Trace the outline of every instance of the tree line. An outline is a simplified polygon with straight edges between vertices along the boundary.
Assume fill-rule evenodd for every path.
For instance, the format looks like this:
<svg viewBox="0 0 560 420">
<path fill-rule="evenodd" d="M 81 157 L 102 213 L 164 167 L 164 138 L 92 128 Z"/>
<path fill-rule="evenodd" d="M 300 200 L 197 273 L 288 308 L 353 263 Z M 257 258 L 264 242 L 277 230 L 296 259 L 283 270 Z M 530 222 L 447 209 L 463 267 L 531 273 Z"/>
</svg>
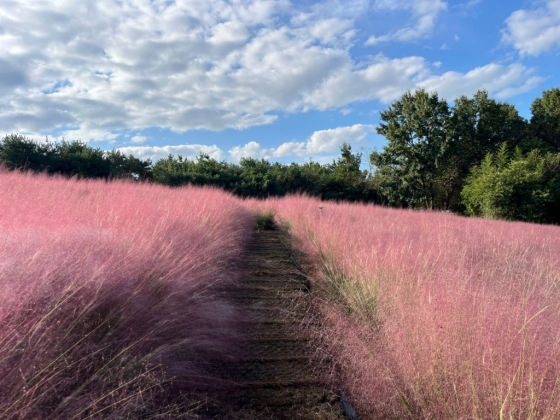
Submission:
<svg viewBox="0 0 560 420">
<path fill-rule="evenodd" d="M 422 89 L 404 94 L 381 113 L 377 133 L 386 137 L 387 145 L 380 151 L 374 151 L 368 156 L 373 171 L 360 170 L 363 154 L 353 152 L 349 144 L 342 144 L 339 158 L 328 164 L 313 162 L 283 164 L 270 162 L 264 159 L 244 158 L 237 164 L 217 160 L 204 153 L 194 159 L 170 156 L 153 163 L 116 150 L 104 151 L 80 141 L 39 143 L 18 134 L 6 135 L 0 142 L 0 163 L 11 169 L 28 170 L 86 178 L 120 179 L 125 178 L 178 186 L 189 184 L 217 186 L 242 197 L 258 197 L 281 196 L 292 193 L 304 193 L 326 200 L 369 202 L 403 208 L 444 210 L 462 214 L 492 218 L 550 223 L 560 223 L 560 89 L 554 88 L 543 92 L 532 104 L 530 120 L 523 119 L 513 105 L 490 98 L 487 91 L 480 90 L 471 97 L 462 96 L 451 103 Z"/>
<path fill-rule="evenodd" d="M 244 198 L 249 197 L 263 198 L 271 196 L 283 196 L 290 193 L 302 193 L 328 200 L 375 202 L 379 199 L 366 171 L 360 170 L 362 155 L 353 153 L 349 144 L 343 144 L 341 148 L 341 156 L 330 164 L 323 165 L 312 161 L 301 164 L 293 163 L 288 165 L 270 162 L 264 159 L 242 158 L 239 164 L 229 163 L 225 160 L 219 161 L 204 153 L 192 160 L 171 155 L 154 163 L 149 159 L 143 160 L 116 150 L 106 151 L 88 145 L 80 141 L 45 142 L 40 143 L 19 134 L 10 134 L 0 140 L 0 163 L 12 170 L 27 170 L 84 178 L 123 179 L 140 180 L 158 183 L 174 187 L 190 184 L 201 186 L 208 185 L 222 188 Z"/>
<path fill-rule="evenodd" d="M 381 152 L 373 152 L 369 159 L 376 168 L 373 177 L 377 192 L 390 206 L 447 210 L 468 215 L 515 220 L 556 223 L 560 221 L 560 89 L 554 88 L 543 92 L 542 96 L 534 100 L 531 107 L 532 116 L 529 121 L 521 117 L 513 105 L 491 99 L 483 89 L 471 97 L 461 96 L 451 105 L 435 93 L 429 93 L 422 89 L 406 93 L 380 114 L 381 123 L 376 131 L 386 137 L 388 144 Z"/>
</svg>

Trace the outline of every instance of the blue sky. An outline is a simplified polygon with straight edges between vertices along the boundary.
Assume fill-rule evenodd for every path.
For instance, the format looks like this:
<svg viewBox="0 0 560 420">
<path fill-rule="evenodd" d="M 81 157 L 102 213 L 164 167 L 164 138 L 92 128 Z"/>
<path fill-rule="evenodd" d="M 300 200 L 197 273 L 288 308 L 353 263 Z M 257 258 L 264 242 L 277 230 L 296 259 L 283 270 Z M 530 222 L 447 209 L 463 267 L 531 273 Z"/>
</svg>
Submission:
<svg viewBox="0 0 560 420">
<path fill-rule="evenodd" d="M 324 1 L 248 0 L 2 0 L 0 10 L 0 134 L 20 133 L 36 139 L 80 139 L 103 149 L 117 148 L 140 157 L 156 159 L 173 154 L 191 158 L 203 151 L 216 158 L 235 162 L 246 156 L 284 162 L 312 160 L 327 162 L 336 157 L 343 141 L 364 152 L 383 147 L 384 139 L 375 133 L 379 113 L 407 90 L 423 87 L 450 101 L 486 88 L 494 98 L 514 104 L 524 117 L 530 118 L 530 104 L 543 90 L 560 86 L 560 0 L 495 1 L 393 0 L 328 0 Z"/>
</svg>

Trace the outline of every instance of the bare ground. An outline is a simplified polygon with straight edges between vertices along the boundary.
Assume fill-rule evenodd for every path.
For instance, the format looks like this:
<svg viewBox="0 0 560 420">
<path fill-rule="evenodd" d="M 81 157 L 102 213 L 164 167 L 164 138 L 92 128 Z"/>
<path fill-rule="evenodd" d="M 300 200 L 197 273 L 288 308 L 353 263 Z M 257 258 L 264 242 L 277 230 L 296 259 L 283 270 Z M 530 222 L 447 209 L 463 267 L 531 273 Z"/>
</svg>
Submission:
<svg viewBox="0 0 560 420">
<path fill-rule="evenodd" d="M 324 363 L 318 363 L 308 336 L 309 324 L 315 322 L 309 310 L 311 302 L 306 278 L 298 269 L 290 257 L 290 252 L 282 242 L 278 231 L 255 232 L 247 254 L 243 279 L 237 284 L 221 291 L 241 309 L 244 319 L 242 327 L 244 335 L 241 352 L 245 355 L 243 359 L 234 363 L 221 363 L 215 370 L 225 385 L 223 391 L 215 394 L 199 412 L 200 418 L 231 419 L 313 419 L 330 420 L 346 418 L 342 409 L 339 396 L 329 387 L 330 367 Z"/>
</svg>

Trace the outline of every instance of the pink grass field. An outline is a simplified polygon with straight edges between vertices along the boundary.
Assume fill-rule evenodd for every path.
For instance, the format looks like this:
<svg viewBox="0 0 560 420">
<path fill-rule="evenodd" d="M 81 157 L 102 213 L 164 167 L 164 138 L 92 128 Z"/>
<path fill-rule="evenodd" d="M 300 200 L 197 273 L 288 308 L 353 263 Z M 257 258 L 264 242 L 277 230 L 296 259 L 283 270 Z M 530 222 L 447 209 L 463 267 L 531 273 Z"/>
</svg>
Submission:
<svg viewBox="0 0 560 420">
<path fill-rule="evenodd" d="M 189 188 L 171 189 L 154 185 L 138 185 L 122 182 L 80 181 L 0 171 L 0 419 L 145 418 L 167 418 L 186 411 L 195 401 L 187 397 L 213 379 L 204 365 L 207 360 L 234 356 L 236 312 L 230 304 L 216 297 L 215 289 L 224 283 L 238 280 L 236 262 L 243 250 L 254 220 L 237 199 L 218 190 Z"/>
<path fill-rule="evenodd" d="M 259 207 L 273 211 L 280 222 L 288 223 L 297 245 L 309 255 L 323 274 L 323 285 L 332 292 L 321 307 L 329 328 L 324 346 L 338 361 L 343 383 L 356 403 L 363 418 L 464 419 L 559 419 L 560 412 L 560 227 L 471 219 L 441 213 L 389 209 L 367 205 L 326 203 L 303 196 L 268 200 Z"/>
</svg>

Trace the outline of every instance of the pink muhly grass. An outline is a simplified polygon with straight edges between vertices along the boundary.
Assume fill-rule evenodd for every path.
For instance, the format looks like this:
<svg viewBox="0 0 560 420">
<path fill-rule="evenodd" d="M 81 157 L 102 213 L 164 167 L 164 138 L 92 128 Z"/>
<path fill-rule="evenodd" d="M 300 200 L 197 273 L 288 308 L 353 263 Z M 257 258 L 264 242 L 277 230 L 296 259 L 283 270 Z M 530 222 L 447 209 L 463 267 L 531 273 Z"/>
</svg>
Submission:
<svg viewBox="0 0 560 420">
<path fill-rule="evenodd" d="M 299 247 L 313 257 L 323 273 L 323 283 L 337 298 L 321 307 L 331 329 L 330 349 L 337 354 L 345 382 L 365 418 L 417 418 L 482 419 L 493 418 L 560 419 L 560 227 L 464 218 L 448 214 L 390 209 L 368 205 L 327 203 L 304 197 L 266 200 L 261 206 L 276 213 L 279 221 L 288 224 Z"/>
<path fill-rule="evenodd" d="M 212 382 L 213 378 L 208 369 L 208 360 L 235 356 L 237 312 L 229 303 L 216 297 L 216 289 L 227 282 L 237 281 L 237 263 L 254 220 L 233 196 L 217 190 L 192 188 L 170 189 L 161 186 L 121 182 L 79 181 L 2 171 L 0 175 L 0 375 L 0 419 L 134 418 L 156 414 L 163 416 L 184 412 L 194 401 L 189 395 Z"/>
</svg>

